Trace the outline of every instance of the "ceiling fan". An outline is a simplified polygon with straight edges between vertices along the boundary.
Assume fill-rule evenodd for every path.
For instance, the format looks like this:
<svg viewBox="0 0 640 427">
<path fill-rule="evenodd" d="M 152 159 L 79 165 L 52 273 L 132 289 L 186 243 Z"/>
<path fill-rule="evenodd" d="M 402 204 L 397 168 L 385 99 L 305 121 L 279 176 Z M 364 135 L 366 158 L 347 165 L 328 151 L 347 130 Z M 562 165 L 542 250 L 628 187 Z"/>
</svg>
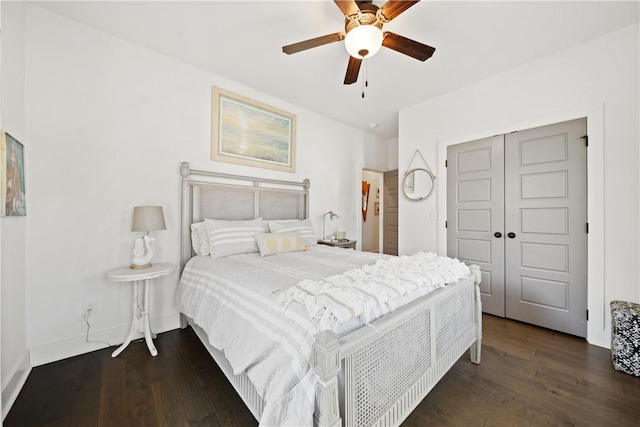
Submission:
<svg viewBox="0 0 640 427">
<path fill-rule="evenodd" d="M 435 48 L 404 37 L 388 31 L 382 32 L 383 25 L 389 22 L 419 1 L 420 0 L 389 0 L 381 7 L 374 5 L 372 1 L 334 0 L 335 3 L 345 16 L 345 31 L 331 34 L 311 39 L 285 46 L 282 49 L 284 53 L 291 54 L 327 44 L 344 40 L 346 48 L 350 55 L 345 77 L 344 84 L 354 84 L 357 80 L 362 60 L 371 57 L 383 46 L 404 54 L 424 62 L 434 54 Z"/>
</svg>

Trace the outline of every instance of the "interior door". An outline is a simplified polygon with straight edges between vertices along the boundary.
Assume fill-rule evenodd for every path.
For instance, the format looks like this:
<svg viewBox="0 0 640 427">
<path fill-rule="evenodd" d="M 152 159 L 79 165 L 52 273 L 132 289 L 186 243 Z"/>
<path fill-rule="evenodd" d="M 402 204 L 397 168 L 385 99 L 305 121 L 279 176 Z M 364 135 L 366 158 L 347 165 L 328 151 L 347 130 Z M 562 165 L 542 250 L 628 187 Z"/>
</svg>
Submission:
<svg viewBox="0 0 640 427">
<path fill-rule="evenodd" d="M 384 173 L 383 224 L 383 254 L 398 255 L 398 169 Z"/>
<path fill-rule="evenodd" d="M 587 325 L 587 199 L 586 146 L 584 138 L 586 134 L 586 118 L 508 134 L 505 141 L 505 169 L 506 293 L 506 317 L 515 319 L 575 335 L 586 337 Z"/>
<path fill-rule="evenodd" d="M 502 135 L 461 144 L 449 146 L 447 150 L 447 251 L 449 257 L 457 258 L 465 263 L 479 265 L 483 278 L 480 286 L 482 302 L 484 312 L 503 317 L 505 313 L 504 274 L 504 155 L 504 136 Z"/>
</svg>

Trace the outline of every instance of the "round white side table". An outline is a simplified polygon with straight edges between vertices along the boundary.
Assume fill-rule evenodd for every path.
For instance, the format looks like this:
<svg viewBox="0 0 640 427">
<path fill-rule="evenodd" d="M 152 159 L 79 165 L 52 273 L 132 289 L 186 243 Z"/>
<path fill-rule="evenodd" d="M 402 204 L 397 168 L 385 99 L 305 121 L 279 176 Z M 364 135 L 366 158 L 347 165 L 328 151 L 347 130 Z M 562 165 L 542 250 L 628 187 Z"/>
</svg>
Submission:
<svg viewBox="0 0 640 427">
<path fill-rule="evenodd" d="M 147 346 L 152 356 L 156 356 L 158 353 L 153 343 L 152 339 L 156 338 L 156 334 L 151 331 L 149 314 L 150 304 L 150 291 L 149 286 L 151 280 L 160 277 L 170 274 L 177 268 L 176 265 L 167 263 L 157 263 L 148 268 L 142 269 L 132 269 L 128 266 L 115 269 L 107 272 L 106 276 L 109 280 L 119 282 L 133 282 L 133 298 L 132 311 L 133 317 L 130 331 L 124 343 L 112 353 L 112 357 L 117 357 L 131 342 L 136 332 L 143 332 Z M 141 282 L 143 282 L 143 286 L 140 286 Z"/>
</svg>

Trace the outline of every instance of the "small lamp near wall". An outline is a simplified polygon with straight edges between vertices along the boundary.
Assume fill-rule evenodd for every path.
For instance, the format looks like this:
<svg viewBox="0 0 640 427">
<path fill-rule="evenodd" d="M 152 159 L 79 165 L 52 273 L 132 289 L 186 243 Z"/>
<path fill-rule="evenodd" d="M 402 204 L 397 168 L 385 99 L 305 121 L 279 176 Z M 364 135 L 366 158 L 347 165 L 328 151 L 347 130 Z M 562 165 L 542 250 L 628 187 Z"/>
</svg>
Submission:
<svg viewBox="0 0 640 427">
<path fill-rule="evenodd" d="M 328 239 L 329 236 L 327 236 L 325 231 L 326 229 L 326 216 L 329 215 L 330 215 L 330 220 L 335 220 L 333 219 L 339 218 L 339 215 L 333 212 L 334 211 L 329 211 L 323 215 L 323 239 Z"/>
<path fill-rule="evenodd" d="M 132 225 L 132 232 L 146 232 L 145 235 L 136 239 L 134 245 L 131 269 L 141 269 L 151 267 L 151 261 L 153 257 L 153 250 L 151 244 L 155 239 L 149 236 L 149 231 L 166 230 L 166 226 L 162 206 L 139 206 L 134 207 Z"/>
</svg>

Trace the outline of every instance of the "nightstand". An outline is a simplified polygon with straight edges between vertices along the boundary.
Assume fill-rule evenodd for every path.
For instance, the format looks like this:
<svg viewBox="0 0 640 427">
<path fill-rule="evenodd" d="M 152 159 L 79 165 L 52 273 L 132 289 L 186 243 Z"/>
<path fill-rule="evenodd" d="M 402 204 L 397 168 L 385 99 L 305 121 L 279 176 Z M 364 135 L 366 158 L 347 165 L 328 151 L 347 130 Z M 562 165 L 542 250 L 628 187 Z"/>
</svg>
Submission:
<svg viewBox="0 0 640 427">
<path fill-rule="evenodd" d="M 133 317 L 130 331 L 124 343 L 112 353 L 112 357 L 117 357 L 131 342 L 136 332 L 143 332 L 147 346 L 152 356 L 156 356 L 158 353 L 152 341 L 157 336 L 151 331 L 149 314 L 150 306 L 150 280 L 171 274 L 176 269 L 176 265 L 167 263 L 155 263 L 151 267 L 143 269 L 132 269 L 128 266 L 115 269 L 107 272 L 106 276 L 109 280 L 119 282 L 133 282 L 133 298 L 132 311 Z"/>
<path fill-rule="evenodd" d="M 346 241 L 328 240 L 318 240 L 317 243 L 334 247 L 344 248 L 351 249 L 356 249 L 356 245 L 357 241 L 353 240 L 349 240 L 347 239 Z"/>
</svg>

